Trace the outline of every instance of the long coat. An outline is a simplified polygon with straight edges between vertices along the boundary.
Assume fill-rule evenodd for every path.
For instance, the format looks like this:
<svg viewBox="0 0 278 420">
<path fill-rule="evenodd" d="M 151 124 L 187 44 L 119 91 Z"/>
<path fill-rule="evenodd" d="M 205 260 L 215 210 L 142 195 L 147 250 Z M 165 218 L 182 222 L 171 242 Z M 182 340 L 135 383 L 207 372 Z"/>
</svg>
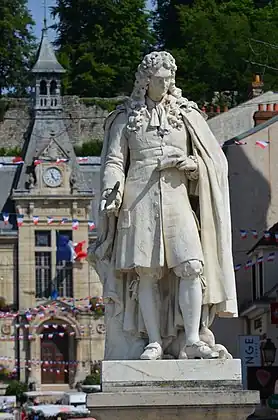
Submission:
<svg viewBox="0 0 278 420">
<path fill-rule="evenodd" d="M 116 306 L 115 314 L 128 307 L 129 296 L 125 291 L 120 273 L 125 269 L 129 270 L 142 261 L 144 266 L 151 264 L 173 266 L 192 255 L 195 259 L 200 251 L 196 241 L 196 225 L 188 208 L 187 181 L 184 174 L 172 169 L 160 174 L 156 169 L 155 161 L 170 150 L 154 133 L 151 139 L 149 131 L 145 137 L 142 127 L 141 134 L 127 133 L 126 128 L 127 116 L 126 111 L 124 107 L 111 113 L 106 121 L 100 178 L 102 192 L 108 188 L 113 188 L 116 182 L 120 182 L 120 191 L 123 196 L 123 202 L 119 217 L 108 217 L 100 211 L 98 228 L 99 233 L 97 242 L 89 252 L 90 259 L 96 268 L 104 285 L 104 297 L 112 299 Z M 204 261 L 204 274 L 206 281 L 206 287 L 203 299 L 203 308 L 207 308 L 212 315 L 210 320 L 205 320 L 209 325 L 216 312 L 220 316 L 237 316 L 237 302 L 231 243 L 231 228 L 227 161 L 220 147 L 200 112 L 196 109 L 187 107 L 187 100 L 181 108 L 185 129 L 174 138 L 170 135 L 166 140 L 171 146 L 171 155 L 174 147 L 189 154 L 190 146 L 198 157 L 199 168 L 198 197 L 200 211 L 202 255 L 198 257 Z M 147 240 L 153 244 L 153 248 L 148 254 L 141 244 Z M 149 153 L 143 158 L 143 151 L 138 148 L 144 141 Z M 110 257 L 116 254 L 116 265 L 121 271 L 117 271 Z M 182 147 L 180 135 L 185 137 L 188 130 L 191 141 L 186 136 Z M 179 224 L 179 231 L 171 221 L 172 216 Z M 190 243 L 190 248 L 182 248 L 181 244 Z M 194 237 L 187 240 L 186 231 Z M 182 216 L 181 207 L 189 218 Z M 190 219 L 190 229 L 184 229 Z M 130 167 L 129 160 L 135 160 Z M 136 211 L 141 206 L 144 211 Z M 164 230 L 168 235 L 165 240 Z M 143 230 L 138 231 L 137 225 Z M 169 234 L 169 228 L 174 235 Z M 153 242 L 154 237 L 158 245 Z M 166 245 L 164 251 L 162 243 Z M 174 296 L 178 292 L 173 290 Z"/>
<path fill-rule="evenodd" d="M 157 170 L 158 160 L 164 157 L 179 156 L 187 157 L 192 149 L 190 137 L 184 125 L 181 130 L 172 128 L 170 132 L 162 137 L 155 128 L 149 128 L 149 120 L 145 118 L 142 126 L 138 132 L 126 132 L 126 114 L 122 113 L 117 116 L 111 128 L 111 140 L 108 150 L 104 170 L 104 189 L 113 187 L 116 180 L 120 180 L 120 189 L 123 199 L 118 218 L 115 246 L 115 269 L 120 270 L 127 270 L 136 267 L 142 267 L 155 268 L 167 266 L 168 268 L 177 267 L 180 263 L 193 259 L 203 261 L 203 254 L 196 221 L 190 205 L 188 193 L 188 181 L 184 172 L 174 168 L 168 168 L 161 171 Z"/>
</svg>

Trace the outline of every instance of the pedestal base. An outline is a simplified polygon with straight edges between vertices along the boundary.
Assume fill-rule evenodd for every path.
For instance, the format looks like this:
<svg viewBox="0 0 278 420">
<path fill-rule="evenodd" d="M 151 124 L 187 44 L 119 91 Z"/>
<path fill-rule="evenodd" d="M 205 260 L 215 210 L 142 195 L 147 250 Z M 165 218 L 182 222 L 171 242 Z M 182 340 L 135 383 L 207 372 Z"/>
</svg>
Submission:
<svg viewBox="0 0 278 420">
<path fill-rule="evenodd" d="M 172 389 L 184 389 L 188 390 L 197 389 L 217 389 L 221 388 L 238 389 L 242 389 L 241 372 L 241 361 L 236 359 L 214 359 L 209 360 L 158 360 L 154 361 L 148 360 L 103 361 L 102 366 L 102 392 L 112 392 L 116 391 L 133 392 L 137 390 L 144 391 L 149 391 Z"/>
<path fill-rule="evenodd" d="M 180 420 L 245 420 L 253 411 L 256 405 L 259 404 L 259 394 L 255 391 L 170 391 L 114 393 L 107 393 L 89 394 L 87 398 L 87 406 L 90 410 L 92 416 L 97 420 Z"/>
<path fill-rule="evenodd" d="M 102 367 L 102 392 L 88 395 L 87 400 L 87 406 L 96 420 L 195 420 L 245 420 L 254 410 L 256 406 L 260 404 L 259 391 L 243 391 L 241 385 L 241 360 L 179 360 L 137 361 L 104 361 Z"/>
</svg>

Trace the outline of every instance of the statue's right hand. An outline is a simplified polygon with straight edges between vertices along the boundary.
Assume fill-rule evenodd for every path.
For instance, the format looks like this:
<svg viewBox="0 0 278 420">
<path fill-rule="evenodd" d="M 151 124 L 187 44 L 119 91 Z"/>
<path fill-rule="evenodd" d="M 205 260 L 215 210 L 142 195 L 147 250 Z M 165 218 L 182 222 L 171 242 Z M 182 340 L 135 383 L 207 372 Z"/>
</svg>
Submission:
<svg viewBox="0 0 278 420">
<path fill-rule="evenodd" d="M 102 199 L 100 204 L 100 208 L 101 212 L 105 212 L 109 215 L 110 214 L 117 214 L 119 208 L 119 204 L 116 199 L 108 203 L 107 199 Z"/>
<path fill-rule="evenodd" d="M 114 191 L 111 189 L 109 189 L 103 192 L 100 204 L 100 208 L 101 212 L 106 212 L 108 215 L 113 214 L 117 215 L 119 209 L 121 205 L 121 195 L 119 191 Z"/>
</svg>

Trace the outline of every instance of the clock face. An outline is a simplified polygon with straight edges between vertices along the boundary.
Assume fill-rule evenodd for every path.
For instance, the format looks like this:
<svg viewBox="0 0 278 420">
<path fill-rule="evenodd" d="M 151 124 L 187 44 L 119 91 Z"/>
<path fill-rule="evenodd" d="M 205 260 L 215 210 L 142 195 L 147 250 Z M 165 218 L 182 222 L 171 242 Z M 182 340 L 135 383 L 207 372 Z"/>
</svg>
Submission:
<svg viewBox="0 0 278 420">
<path fill-rule="evenodd" d="M 43 174 L 43 180 L 47 186 L 52 187 L 57 187 L 61 185 L 62 181 L 62 174 L 60 170 L 58 168 L 54 167 L 50 167 L 46 169 Z"/>
</svg>

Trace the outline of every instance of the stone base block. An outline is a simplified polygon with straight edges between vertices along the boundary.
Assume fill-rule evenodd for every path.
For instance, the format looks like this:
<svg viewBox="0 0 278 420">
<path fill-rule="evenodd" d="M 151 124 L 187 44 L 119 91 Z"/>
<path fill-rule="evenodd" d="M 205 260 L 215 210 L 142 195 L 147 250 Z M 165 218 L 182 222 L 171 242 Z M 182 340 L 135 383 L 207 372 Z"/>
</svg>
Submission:
<svg viewBox="0 0 278 420">
<path fill-rule="evenodd" d="M 158 360 L 154 361 L 140 360 L 106 361 L 102 362 L 102 392 L 116 392 L 155 391 L 159 391 L 169 389 L 185 389 L 188 391 L 194 389 L 202 390 L 221 389 L 242 389 L 241 372 L 241 361 L 236 359 L 218 359 L 214 360 Z"/>
<path fill-rule="evenodd" d="M 245 420 L 253 412 L 255 407 L 259 404 L 259 393 L 255 391 L 227 390 L 210 390 L 180 391 L 130 392 L 122 392 L 89 394 L 87 398 L 87 406 L 90 410 L 92 416 L 97 420 L 181 420 Z"/>
<path fill-rule="evenodd" d="M 172 360 L 150 361 L 133 360 L 117 361 L 105 361 L 102 365 L 102 392 L 88 395 L 87 400 L 87 406 L 96 420 L 219 420 L 246 420 L 247 416 L 253 412 L 256 406 L 260 403 L 259 392 L 255 391 L 243 391 L 241 385 L 241 360 L 220 360 Z"/>
</svg>

